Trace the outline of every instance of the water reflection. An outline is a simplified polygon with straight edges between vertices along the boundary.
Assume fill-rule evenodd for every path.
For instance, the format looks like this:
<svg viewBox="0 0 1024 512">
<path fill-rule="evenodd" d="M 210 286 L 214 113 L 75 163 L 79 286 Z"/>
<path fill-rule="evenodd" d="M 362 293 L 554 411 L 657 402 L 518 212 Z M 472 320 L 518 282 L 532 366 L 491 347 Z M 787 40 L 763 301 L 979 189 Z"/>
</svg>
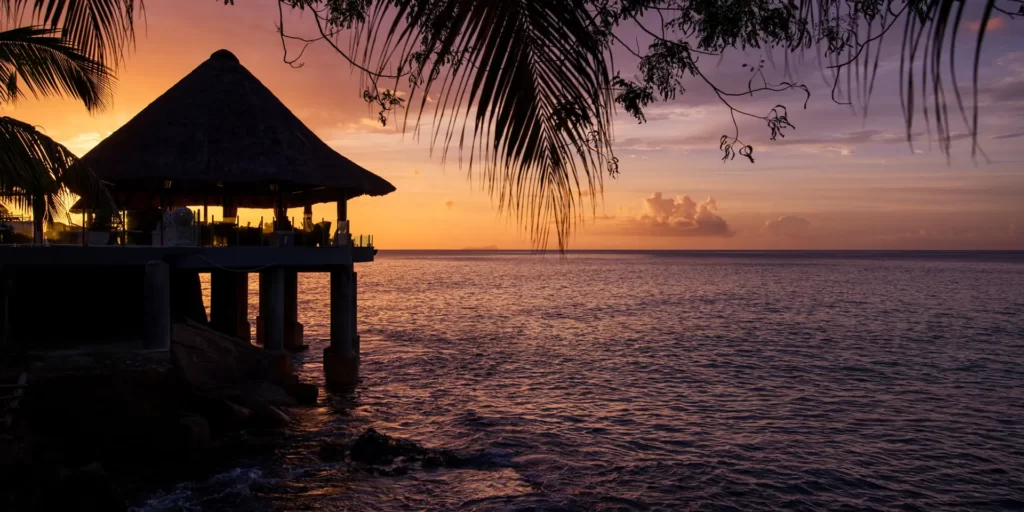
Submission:
<svg viewBox="0 0 1024 512">
<path fill-rule="evenodd" d="M 274 509 L 363 509 L 376 510 L 552 508 L 661 508 L 816 509 L 861 508 L 999 509 L 1024 507 L 1024 322 L 1024 264 L 963 257 L 750 256 L 581 255 L 569 259 L 449 254 L 384 257 L 359 269 L 363 383 L 352 395 L 322 395 L 320 406 L 303 411 L 286 444 L 272 458 L 253 462 L 258 482 L 247 484 L 253 504 Z M 324 440 L 348 440 L 370 427 L 432 447 L 456 450 L 481 462 L 468 469 L 410 467 L 406 473 L 385 475 L 345 462 L 325 463 L 317 455 Z M 326 276 L 302 275 L 300 315 L 311 350 L 297 359 L 303 380 L 321 383 L 320 354 L 328 336 Z M 234 486 L 193 487 L 193 501 Z M 252 279 L 250 316 L 256 316 L 256 279 Z"/>
</svg>

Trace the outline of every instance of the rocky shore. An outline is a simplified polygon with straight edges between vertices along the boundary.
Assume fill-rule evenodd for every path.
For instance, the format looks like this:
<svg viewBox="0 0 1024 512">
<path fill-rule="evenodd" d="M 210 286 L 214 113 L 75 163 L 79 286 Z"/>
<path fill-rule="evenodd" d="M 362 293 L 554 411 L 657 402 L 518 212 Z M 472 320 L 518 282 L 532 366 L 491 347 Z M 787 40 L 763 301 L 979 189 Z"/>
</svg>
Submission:
<svg viewBox="0 0 1024 512">
<path fill-rule="evenodd" d="M 318 387 L 298 382 L 286 358 L 277 357 L 249 343 L 217 333 L 199 324 L 175 324 L 170 351 L 148 352 L 124 350 L 53 353 L 31 358 L 6 356 L 5 365 L 19 363 L 30 370 L 30 383 L 11 429 L 0 440 L 0 510 L 126 510 L 128 501 L 165 482 L 198 477 L 237 458 L 273 448 L 280 435 L 277 429 L 290 421 L 289 409 L 305 403 L 317 403 Z"/>
</svg>

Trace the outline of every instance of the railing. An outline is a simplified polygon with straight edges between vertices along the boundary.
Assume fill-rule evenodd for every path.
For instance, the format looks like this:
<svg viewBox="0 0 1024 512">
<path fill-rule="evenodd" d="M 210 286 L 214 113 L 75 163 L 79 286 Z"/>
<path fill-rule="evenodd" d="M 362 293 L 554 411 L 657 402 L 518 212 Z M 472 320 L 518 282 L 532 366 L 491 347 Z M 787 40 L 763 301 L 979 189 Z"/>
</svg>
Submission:
<svg viewBox="0 0 1024 512">
<path fill-rule="evenodd" d="M 353 246 L 361 248 L 373 248 L 373 235 L 359 235 L 358 238 L 353 235 Z"/>
<path fill-rule="evenodd" d="M 81 225 L 62 225 L 60 230 L 47 230 L 46 245 L 111 246 L 191 246 L 196 247 L 248 246 L 299 247 L 335 247 L 348 245 L 359 248 L 373 248 L 373 236 L 365 234 L 356 236 L 349 234 L 349 221 L 340 222 L 340 230 L 331 233 L 332 223 L 323 219 L 318 223 L 313 223 L 311 218 L 303 219 L 301 229 L 275 230 L 273 225 L 261 217 L 258 226 L 241 226 L 237 218 L 218 222 L 212 215 L 208 222 L 201 219 L 197 209 L 192 214 L 192 220 L 178 225 L 169 222 L 165 231 L 163 223 L 171 219 L 150 220 L 158 224 L 152 229 L 137 229 L 137 223 L 129 221 L 122 212 L 100 230 L 95 225 L 87 228 L 84 213 Z M 32 239 L 15 239 L 7 223 L 2 224 L 4 236 L 0 244 L 32 245 Z M 288 224 L 295 226 L 293 218 Z"/>
<path fill-rule="evenodd" d="M 330 233 L 330 223 L 319 223 L 307 229 L 299 230 L 269 231 L 263 228 L 249 225 L 241 226 L 236 223 L 213 222 L 197 222 L 189 226 L 168 227 L 165 232 L 160 226 L 151 231 L 132 229 L 120 229 L 105 231 L 93 230 L 73 225 L 55 235 L 52 230 L 47 238 L 47 245 L 98 246 L 174 246 L 197 247 L 257 246 L 276 247 L 335 247 L 347 245 L 358 248 L 373 248 L 373 235 L 350 236 L 346 233 Z M 31 238 L 9 240 L 5 236 L 0 245 L 33 245 Z"/>
</svg>

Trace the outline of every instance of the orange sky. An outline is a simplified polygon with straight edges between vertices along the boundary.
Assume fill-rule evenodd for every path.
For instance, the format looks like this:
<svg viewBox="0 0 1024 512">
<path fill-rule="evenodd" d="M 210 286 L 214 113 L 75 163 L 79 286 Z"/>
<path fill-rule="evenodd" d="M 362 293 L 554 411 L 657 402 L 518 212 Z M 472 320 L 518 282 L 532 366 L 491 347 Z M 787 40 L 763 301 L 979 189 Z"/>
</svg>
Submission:
<svg viewBox="0 0 1024 512">
<path fill-rule="evenodd" d="M 605 181 L 605 197 L 574 238 L 571 248 L 744 249 L 777 248 L 862 249 L 1024 249 L 1024 172 L 1015 161 L 1014 141 L 1024 135 L 1024 95 L 1012 93 L 1024 89 L 1024 55 L 1021 34 L 1001 27 L 986 42 L 989 59 L 983 67 L 991 91 L 981 98 L 986 115 L 981 137 L 992 163 L 971 161 L 968 144 L 959 144 L 949 162 L 921 136 L 916 154 L 907 148 L 893 80 L 878 91 L 866 121 L 828 100 L 815 76 L 805 78 L 817 86 L 809 107 L 790 116 L 799 129 L 783 142 L 771 143 L 761 125 L 744 126 L 759 155 L 757 163 L 719 161 L 718 138 L 728 127 L 728 112 L 697 94 L 651 108 L 648 124 L 638 125 L 626 115 L 616 116 L 616 152 L 621 161 L 621 177 Z M 275 0 L 253 0 L 229 7 L 216 0 L 146 0 L 146 26 L 138 35 L 137 47 L 119 74 L 119 85 L 112 108 L 92 116 L 74 101 L 26 100 L 5 108 L 4 114 L 41 126 L 48 134 L 82 155 L 221 47 L 229 49 L 303 121 L 337 151 L 392 182 L 399 191 L 382 198 L 359 198 L 349 204 L 353 234 L 372 233 L 384 249 L 481 247 L 530 248 L 529 236 L 497 213 L 488 195 L 455 164 L 442 166 L 427 144 L 377 124 L 362 98 L 357 78 L 338 56 L 326 47 L 313 47 L 303 56 L 304 67 L 295 70 L 282 62 Z M 297 32 L 310 29 L 309 20 L 292 14 L 286 22 Z M 333 206 L 319 205 L 313 215 L 330 219 Z M 244 224 L 270 212 L 242 212 Z M 880 81 L 895 67 L 883 62 Z"/>
</svg>

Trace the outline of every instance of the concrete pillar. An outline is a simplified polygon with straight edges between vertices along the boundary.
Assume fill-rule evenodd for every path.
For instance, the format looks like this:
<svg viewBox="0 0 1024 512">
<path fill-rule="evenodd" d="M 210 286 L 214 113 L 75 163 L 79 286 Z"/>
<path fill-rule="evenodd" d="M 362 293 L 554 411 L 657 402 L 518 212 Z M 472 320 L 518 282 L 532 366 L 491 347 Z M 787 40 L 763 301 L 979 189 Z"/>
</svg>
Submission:
<svg viewBox="0 0 1024 512">
<path fill-rule="evenodd" d="M 208 324 L 207 313 L 203 303 L 201 282 L 199 272 L 190 270 L 172 270 L 171 289 L 172 321 L 183 322 L 190 320 L 204 325 Z"/>
<path fill-rule="evenodd" d="M 358 317 L 357 313 L 358 297 L 357 273 L 353 271 L 351 278 L 351 315 L 352 343 L 353 349 L 357 357 L 360 355 L 360 338 L 358 334 Z"/>
<path fill-rule="evenodd" d="M 303 325 L 297 321 L 298 309 L 298 273 L 293 270 L 284 270 L 285 304 L 285 349 L 291 352 L 305 351 L 309 347 L 303 343 L 304 331 Z"/>
<path fill-rule="evenodd" d="M 144 282 L 144 295 L 143 348 L 148 349 L 169 350 L 171 340 L 171 282 L 169 265 L 163 262 L 153 261 L 146 264 Z"/>
<path fill-rule="evenodd" d="M 9 299 L 12 289 L 12 283 L 4 269 L 0 266 L 0 350 L 9 349 L 11 344 L 10 331 Z"/>
<path fill-rule="evenodd" d="M 268 315 L 269 301 L 264 299 L 264 293 L 269 287 L 269 272 L 263 271 L 258 274 L 259 284 L 259 292 L 258 311 L 256 319 L 256 328 L 257 344 L 261 346 L 265 346 L 265 338 L 266 332 L 263 321 Z"/>
<path fill-rule="evenodd" d="M 294 371 L 290 354 L 285 351 L 285 270 L 280 268 L 274 268 L 260 272 L 260 316 L 258 320 L 258 338 L 264 349 L 270 352 L 272 366 L 271 371 L 273 378 L 290 378 Z"/>
<path fill-rule="evenodd" d="M 247 342 L 251 339 L 249 323 L 247 319 L 248 309 L 248 274 L 244 272 L 234 272 L 223 270 L 216 270 L 211 273 L 211 289 L 210 324 L 213 329 L 228 335 L 237 337 Z"/>
<path fill-rule="evenodd" d="M 352 331 L 352 311 L 351 307 L 352 281 L 353 273 L 350 266 L 342 266 L 330 272 L 330 346 L 335 347 L 343 351 L 349 351 L 353 349 L 351 341 Z"/>
<path fill-rule="evenodd" d="M 285 286 L 284 269 L 275 268 L 261 272 L 260 305 L 263 334 L 262 339 L 264 348 L 272 352 L 282 352 L 284 348 L 285 306 Z"/>
<path fill-rule="evenodd" d="M 331 272 L 331 295 L 330 299 L 331 321 L 331 345 L 324 350 L 323 363 L 327 387 L 351 387 L 358 384 L 359 366 L 359 352 L 354 338 L 353 281 L 353 274 L 351 266 L 343 266 Z"/>
</svg>

